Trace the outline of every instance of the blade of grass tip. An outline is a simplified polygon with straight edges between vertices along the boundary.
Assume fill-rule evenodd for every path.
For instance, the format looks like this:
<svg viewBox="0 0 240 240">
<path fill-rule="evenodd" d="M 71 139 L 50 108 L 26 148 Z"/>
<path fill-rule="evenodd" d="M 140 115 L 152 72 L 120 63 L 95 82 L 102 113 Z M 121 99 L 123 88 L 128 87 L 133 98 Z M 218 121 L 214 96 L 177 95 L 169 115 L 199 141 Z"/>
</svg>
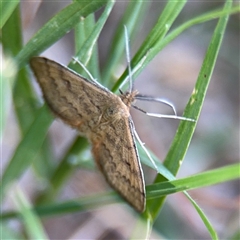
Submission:
<svg viewBox="0 0 240 240">
<path fill-rule="evenodd" d="M 138 51 L 133 58 L 131 62 L 132 72 L 134 73 L 133 76 L 135 78 L 151 60 L 151 59 L 146 58 L 150 51 L 152 55 L 152 56 L 156 56 L 159 52 L 159 50 L 155 48 L 156 44 L 162 40 L 177 17 L 186 3 L 186 0 L 182 1 L 168 1 L 166 5 L 157 22 L 146 38 L 141 46 Z M 114 92 L 118 90 L 121 83 L 125 81 L 128 76 L 128 73 L 127 68 L 115 84 L 112 90 Z M 142 62 L 140 66 L 136 71 L 135 67 L 140 65 L 138 64 Z"/>
<path fill-rule="evenodd" d="M 115 31 L 115 34 L 111 42 L 111 45 L 109 50 L 108 53 L 107 61 L 106 61 L 102 76 L 103 82 L 106 87 L 107 85 L 108 87 L 111 76 L 113 69 L 116 69 L 116 65 L 119 64 L 120 59 L 123 55 L 125 51 L 124 50 L 125 46 L 124 39 L 124 25 L 126 26 L 131 40 L 132 39 L 133 39 L 136 33 L 140 26 L 139 22 L 143 22 L 146 15 L 146 11 L 148 10 L 150 3 L 150 1 L 146 1 L 138 0 L 136 1 L 129 1 L 128 5 L 125 11 L 123 16 L 120 21 Z"/>
<path fill-rule="evenodd" d="M 0 29 L 2 29 L 5 24 L 19 3 L 19 0 L 15 0 L 17 1 L 1 1 L 0 4 Z"/>
<path fill-rule="evenodd" d="M 159 50 L 163 49 L 163 48 L 179 35 L 184 31 L 193 26 L 197 24 L 200 24 L 214 19 L 217 18 L 228 15 L 229 14 L 233 14 L 239 12 L 240 12 L 240 7 L 238 6 L 230 8 L 229 10 L 219 9 L 208 12 L 189 20 L 178 27 L 168 34 L 158 45 Z M 151 58 L 151 52 L 148 57 Z"/>
<path fill-rule="evenodd" d="M 234 180 L 240 177 L 240 171 L 239 173 L 240 166 L 239 162 L 236 164 L 232 164 L 229 166 L 227 166 L 197 174 L 187 177 L 181 179 L 177 179 L 169 181 L 167 181 L 159 183 L 155 183 L 146 187 L 147 191 L 147 195 L 149 199 L 151 198 L 155 198 L 166 195 L 171 194 L 185 190 L 192 190 L 198 188 L 206 187 L 212 185 Z M 221 178 L 218 177 L 221 176 Z"/>
<path fill-rule="evenodd" d="M 197 81 L 191 97 L 185 109 L 184 116 L 197 120 L 200 114 L 201 109 L 203 104 L 206 93 L 211 77 L 216 61 L 216 60 L 227 24 L 228 16 L 225 16 L 220 18 L 213 35 L 204 59 Z M 164 164 L 175 176 L 179 168 L 185 155 L 194 131 L 196 127 L 196 123 L 192 122 L 185 121 L 181 121 L 178 129 L 169 151 L 164 162 Z M 148 202 L 149 206 L 148 210 L 153 219 L 156 218 L 163 203 L 166 197 L 152 200 Z M 227 1 L 225 5 L 224 9 L 229 10 L 231 7 L 232 1 Z M 162 181 L 162 176 L 158 175 L 155 180 L 154 183 Z"/>
<path fill-rule="evenodd" d="M 20 188 L 15 186 L 14 189 L 14 193 L 12 193 L 12 199 L 14 200 L 15 204 L 17 207 L 19 212 L 29 239 L 48 239 L 40 220 L 33 210 L 30 204 L 24 195 Z"/>
<path fill-rule="evenodd" d="M 46 49 L 68 32 L 78 23 L 80 17 L 85 17 L 91 13 L 97 10 L 108 2 L 107 0 L 100 0 L 98 1 L 92 0 L 87 1 L 75 2 L 69 5 L 57 14 L 50 20 L 36 33 L 19 53 L 16 58 L 17 62 L 19 63 L 20 67 L 24 66 L 31 56 L 37 55 Z"/>
<path fill-rule="evenodd" d="M 84 66 L 88 66 L 87 65 L 91 57 L 97 41 L 103 27 L 115 3 L 115 1 L 111 1 L 113 0 L 109 1 L 104 10 L 104 11 L 92 30 L 88 37 L 84 42 L 79 50 L 76 54 L 76 58 L 78 58 Z M 75 64 L 78 68 L 80 66 L 75 62 L 77 61 L 72 61 L 68 66 L 74 70 L 75 70 Z"/>
<path fill-rule="evenodd" d="M 149 49 L 139 62 L 139 63 L 135 65 L 133 69 L 134 75 L 135 78 L 145 66 L 156 56 L 155 52 L 159 52 L 168 44 L 184 31 L 188 29 L 189 27 L 202 23 L 206 21 L 213 20 L 214 18 L 218 18 L 225 15 L 240 12 L 240 8 L 237 6 L 229 10 L 215 10 L 197 17 L 188 21 L 177 28 L 171 32 L 164 38 L 163 37 L 162 41 L 158 41 L 154 47 L 154 52 L 153 49 Z M 114 86 L 113 90 L 117 90 L 121 84 L 121 83 L 125 81 L 126 77 L 124 74 L 124 78 L 115 86 Z"/>
<path fill-rule="evenodd" d="M 191 197 L 188 193 L 184 191 L 184 193 L 191 202 L 194 207 L 203 221 L 203 222 L 208 230 L 211 236 L 211 239 L 217 240 L 218 238 L 217 233 L 214 229 L 210 222 L 204 213 L 201 209 L 197 204 Z"/>
<path fill-rule="evenodd" d="M 26 169 L 30 166 L 42 145 L 47 133 L 49 127 L 53 119 L 52 115 L 49 112 L 48 108 L 44 105 L 43 107 L 39 109 L 38 114 L 36 114 L 36 117 L 29 129 L 26 133 L 21 141 L 18 145 L 14 153 L 12 158 L 3 173 L 1 182 L 0 183 L 1 194 L 0 199 L 2 200 L 7 187 L 13 181 L 20 177 Z"/>
</svg>

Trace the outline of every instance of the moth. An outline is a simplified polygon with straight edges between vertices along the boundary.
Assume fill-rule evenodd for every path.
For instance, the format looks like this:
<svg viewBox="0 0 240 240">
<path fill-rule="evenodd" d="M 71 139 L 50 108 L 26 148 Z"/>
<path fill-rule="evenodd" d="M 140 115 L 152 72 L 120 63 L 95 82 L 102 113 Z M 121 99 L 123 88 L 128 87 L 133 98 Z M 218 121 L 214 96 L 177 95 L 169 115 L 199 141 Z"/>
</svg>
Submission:
<svg viewBox="0 0 240 240">
<path fill-rule="evenodd" d="M 111 187 L 117 191 L 133 208 L 139 212 L 145 211 L 146 197 L 144 178 L 134 137 L 134 125 L 130 113 L 130 109 L 131 105 L 138 93 L 135 91 L 122 93 L 118 96 L 96 82 L 88 80 L 75 72 L 60 64 L 46 58 L 40 57 L 35 57 L 30 60 L 30 65 L 41 88 L 45 100 L 52 112 L 67 124 L 76 129 L 89 140 L 92 146 L 92 153 L 97 165 Z"/>
</svg>

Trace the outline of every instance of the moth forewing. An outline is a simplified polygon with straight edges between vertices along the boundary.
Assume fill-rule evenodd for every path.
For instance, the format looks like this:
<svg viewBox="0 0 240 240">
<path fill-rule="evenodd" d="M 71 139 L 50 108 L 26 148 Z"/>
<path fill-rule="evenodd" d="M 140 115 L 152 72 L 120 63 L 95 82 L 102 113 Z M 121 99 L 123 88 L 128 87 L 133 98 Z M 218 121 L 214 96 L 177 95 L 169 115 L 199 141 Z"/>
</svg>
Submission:
<svg viewBox="0 0 240 240">
<path fill-rule="evenodd" d="M 134 98 L 136 92 L 122 94 L 121 98 L 115 95 L 105 88 L 94 82 L 88 80 L 65 67 L 51 60 L 40 57 L 33 57 L 30 62 L 31 67 L 42 90 L 44 98 L 52 111 L 67 124 L 75 128 L 88 138 L 92 145 L 92 151 L 96 162 L 109 184 L 127 200 L 137 211 L 142 212 L 145 208 L 145 188 L 143 175 L 133 134 L 134 126 L 129 111 L 130 103 Z"/>
</svg>

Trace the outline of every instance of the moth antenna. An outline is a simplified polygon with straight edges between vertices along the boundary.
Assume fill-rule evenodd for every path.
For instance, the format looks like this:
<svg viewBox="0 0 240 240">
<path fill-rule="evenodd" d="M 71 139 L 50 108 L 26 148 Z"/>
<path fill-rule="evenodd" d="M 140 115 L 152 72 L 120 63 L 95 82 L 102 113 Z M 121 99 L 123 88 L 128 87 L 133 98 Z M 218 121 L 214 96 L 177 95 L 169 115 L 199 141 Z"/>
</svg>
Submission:
<svg viewBox="0 0 240 240">
<path fill-rule="evenodd" d="M 144 145 L 144 144 L 141 140 L 136 131 L 134 127 L 133 130 L 133 132 L 136 139 L 139 143 L 146 154 L 150 160 L 157 172 L 158 173 L 159 173 L 156 163 L 155 163 L 150 154 Z"/>
<path fill-rule="evenodd" d="M 170 118 L 174 119 L 183 120 L 187 121 L 196 122 L 196 120 L 189 118 L 179 116 L 175 115 L 158 114 L 156 113 L 150 113 L 140 108 L 135 105 L 131 105 L 132 107 L 149 116 L 151 116 L 161 118 Z"/>
<path fill-rule="evenodd" d="M 191 118 L 188 118 L 175 115 L 171 115 L 163 114 L 153 113 L 145 112 L 146 115 L 159 118 L 168 118 L 182 120 L 194 122 L 195 122 L 197 121 Z"/>
<path fill-rule="evenodd" d="M 139 100 L 148 101 L 153 101 L 162 103 L 167 105 L 171 107 L 174 112 L 174 115 L 170 115 L 154 113 L 151 113 L 144 110 L 135 105 L 132 104 L 132 107 L 144 113 L 149 116 L 161 118 L 168 118 L 182 120 L 194 122 L 196 122 L 196 120 L 189 118 L 178 116 L 177 115 L 174 105 L 166 100 L 160 98 L 156 98 L 148 96 L 146 96 L 138 94 L 138 95 L 135 96 L 135 99 Z"/>
<path fill-rule="evenodd" d="M 81 61 L 74 57 L 71 58 L 75 61 L 73 61 L 74 65 L 76 61 L 84 70 L 92 81 L 98 83 L 96 84 L 100 84 L 97 82 L 97 79 L 95 79 L 85 66 L 82 62 L 79 62 Z"/>
<path fill-rule="evenodd" d="M 133 92 L 133 85 L 132 74 L 130 57 L 129 42 L 130 41 L 127 28 L 125 24 L 124 26 L 124 29 L 125 43 L 126 57 L 128 69 L 129 77 L 129 91 L 130 93 Z"/>
<path fill-rule="evenodd" d="M 173 104 L 167 100 L 166 99 L 151 97 L 152 96 L 147 96 L 139 94 L 138 93 L 135 97 L 135 99 L 143 101 L 149 101 L 162 103 L 172 108 L 173 111 L 175 115 L 177 115 L 176 110 Z"/>
</svg>

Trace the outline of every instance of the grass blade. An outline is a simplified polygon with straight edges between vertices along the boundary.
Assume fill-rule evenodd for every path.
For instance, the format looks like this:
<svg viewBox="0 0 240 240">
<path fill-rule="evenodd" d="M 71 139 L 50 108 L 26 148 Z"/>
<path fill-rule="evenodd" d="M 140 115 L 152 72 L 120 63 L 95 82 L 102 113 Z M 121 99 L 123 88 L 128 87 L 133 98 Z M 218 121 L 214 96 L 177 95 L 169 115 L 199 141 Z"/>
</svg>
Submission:
<svg viewBox="0 0 240 240">
<path fill-rule="evenodd" d="M 229 18 L 225 16 L 220 18 L 213 35 L 210 43 L 201 69 L 192 95 L 187 105 L 185 110 L 184 115 L 197 120 L 200 114 L 200 113 L 206 93 L 212 74 L 216 61 L 216 60 L 224 34 L 228 19 Z M 177 172 L 185 155 L 197 123 L 182 121 L 179 126 L 178 130 L 172 144 L 165 160 L 164 164 L 175 176 Z M 148 212 L 153 220 L 156 218 L 163 203 L 165 199 L 165 197 L 154 199 L 148 201 L 149 207 Z M 153 183 L 158 183 L 164 181 L 164 179 L 162 176 L 158 175 Z M 225 10 L 229 10 L 231 7 L 232 1 L 227 1 L 224 7 Z"/>
<path fill-rule="evenodd" d="M 166 35 L 174 21 L 177 17 L 186 3 L 186 1 L 185 0 L 183 1 L 168 1 L 168 2 L 158 20 L 158 21 L 149 34 L 141 46 L 136 54 L 133 58 L 131 62 L 132 71 L 134 72 L 135 77 L 137 72 L 138 73 L 143 70 L 143 69 L 150 61 L 153 57 L 154 56 L 155 56 L 159 53 L 159 49 L 155 47 L 164 37 Z M 119 79 L 116 83 L 112 89 L 113 92 L 117 91 L 122 83 L 123 81 L 124 83 L 128 76 L 128 71 L 126 70 Z M 152 57 L 151 59 L 149 57 L 149 56 L 150 52 Z M 138 66 L 137 70 L 136 66 Z"/>
<path fill-rule="evenodd" d="M 45 239 L 47 240 L 48 238 L 44 230 L 40 220 L 36 213 L 33 210 L 28 201 L 21 190 L 15 186 L 15 190 L 12 197 L 15 203 L 16 206 L 17 204 L 18 211 L 24 224 L 29 239 Z"/>
<path fill-rule="evenodd" d="M 116 69 L 116 65 L 120 63 L 120 59 L 123 55 L 125 51 L 124 32 L 124 25 L 128 26 L 127 27 L 130 39 L 133 39 L 134 36 L 140 26 L 138 23 L 144 21 L 144 17 L 150 3 L 150 1 L 144 1 L 138 0 L 136 1 L 129 1 L 129 3 L 123 16 L 116 29 L 115 34 L 112 41 L 112 45 L 110 46 L 109 55 L 105 64 L 105 67 L 103 71 L 102 78 L 103 82 L 105 86 L 108 86 L 111 78 L 111 74 L 113 74 L 113 69 Z"/>
<path fill-rule="evenodd" d="M 19 0 L 15 0 L 17 1 L 1 1 L 0 4 L 0 28 L 2 28 L 9 18 L 18 4 L 19 4 Z"/>
<path fill-rule="evenodd" d="M 3 196 L 8 185 L 13 181 L 20 177 L 23 172 L 30 166 L 34 159 L 46 136 L 49 127 L 53 118 L 48 109 L 45 105 L 39 109 L 38 113 L 36 116 L 35 120 L 21 141 L 16 149 L 14 154 L 11 160 L 3 173 L 2 179 L 0 185 L 2 197 Z M 41 126 L 41 128 L 38 127 Z"/>
<path fill-rule="evenodd" d="M 230 181 L 235 179 L 240 178 L 240 164 L 232 164 L 232 165 L 212 170 L 201 173 L 184 178 L 165 182 L 157 183 L 155 183 L 151 185 L 146 187 L 147 191 L 147 196 L 149 199 L 158 197 L 186 190 L 190 190 L 202 187 L 210 186 L 211 185 L 218 184 L 223 182 Z"/>
<path fill-rule="evenodd" d="M 37 55 L 53 44 L 55 42 L 74 27 L 78 23 L 80 16 L 85 17 L 91 13 L 95 11 L 107 3 L 107 0 L 103 0 L 99 1 L 90 0 L 88 1 L 75 2 L 69 5 L 52 18 L 47 24 L 43 26 L 18 54 L 16 59 L 19 64 L 19 68 L 25 65 L 31 56 Z"/>
</svg>

